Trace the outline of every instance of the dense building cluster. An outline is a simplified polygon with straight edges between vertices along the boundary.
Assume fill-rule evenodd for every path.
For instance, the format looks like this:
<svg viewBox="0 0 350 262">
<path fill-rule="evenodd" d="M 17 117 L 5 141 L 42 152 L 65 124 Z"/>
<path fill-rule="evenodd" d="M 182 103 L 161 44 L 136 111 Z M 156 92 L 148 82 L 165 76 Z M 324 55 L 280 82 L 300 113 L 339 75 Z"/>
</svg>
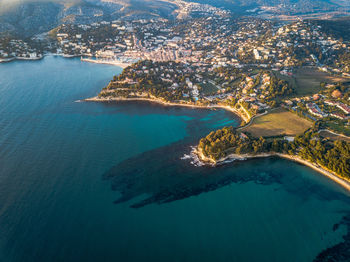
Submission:
<svg viewBox="0 0 350 262">
<path fill-rule="evenodd" d="M 177 20 L 169 21 L 164 19 L 150 20 L 120 21 L 94 23 L 90 25 L 62 25 L 57 31 L 57 38 L 59 45 L 59 51 L 66 55 L 92 56 L 109 60 L 120 59 L 164 61 L 172 61 L 202 65 L 225 66 L 229 65 L 239 67 L 250 65 L 288 70 L 296 66 L 309 65 L 314 65 L 325 71 L 347 74 L 348 68 L 338 66 L 339 62 L 349 50 L 349 43 L 331 37 L 322 32 L 322 27 L 311 22 L 298 21 L 287 25 L 253 18 L 248 19 L 242 18 L 234 19 L 226 15 L 220 15 L 204 17 L 195 19 Z"/>
</svg>

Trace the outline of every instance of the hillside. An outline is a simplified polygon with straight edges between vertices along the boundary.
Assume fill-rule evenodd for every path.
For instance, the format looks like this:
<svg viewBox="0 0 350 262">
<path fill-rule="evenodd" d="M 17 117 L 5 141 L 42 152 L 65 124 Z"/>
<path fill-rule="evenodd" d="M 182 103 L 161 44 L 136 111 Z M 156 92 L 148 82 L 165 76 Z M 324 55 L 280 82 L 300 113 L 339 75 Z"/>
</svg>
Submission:
<svg viewBox="0 0 350 262">
<path fill-rule="evenodd" d="M 272 18 L 276 17 L 282 19 L 297 15 L 308 14 L 307 18 L 323 17 L 326 12 L 332 13 L 331 17 L 335 17 L 343 15 L 350 10 L 350 2 L 346 0 L 219 0 L 215 1 L 209 0 L 102 0 L 0 0 L 0 31 L 27 37 L 40 33 L 48 31 L 63 23 L 90 23 L 104 20 L 109 21 L 117 19 L 158 18 L 157 17 L 172 19 L 178 16 L 176 11 L 186 7 L 186 3 L 194 2 L 211 5 L 229 10 L 236 14 L 243 15 L 247 15 L 260 16 L 264 18 Z"/>
<path fill-rule="evenodd" d="M 102 4 L 110 3 L 111 4 L 117 4 L 122 6 L 122 8 L 113 14 L 119 17 L 130 18 L 138 17 L 143 18 L 156 17 L 173 18 L 173 12 L 178 8 L 177 5 L 161 0 L 101 0 Z"/>
<path fill-rule="evenodd" d="M 116 4 L 102 5 L 98 5 L 93 3 L 80 1 L 79 2 L 70 0 L 71 1 L 59 2 L 54 1 L 40 2 L 25 2 L 15 5 L 7 5 L 3 3 L 1 7 L 5 10 L 0 15 L 0 32 L 9 32 L 13 34 L 19 34 L 27 37 L 39 33 L 48 31 L 62 23 L 90 23 L 96 21 L 100 21 L 104 19 L 108 19 L 112 12 L 118 10 L 122 7 Z"/>
<path fill-rule="evenodd" d="M 15 5 L 0 1 L 0 28 L 0 32 L 9 32 L 13 34 L 19 34 L 26 37 L 39 33 L 46 32 L 63 23 L 90 23 L 105 20 L 109 21 L 121 18 L 128 19 L 161 17 L 170 18 L 177 6 L 171 3 L 164 1 L 152 0 L 148 1 L 138 0 L 81 0 L 53 1 L 30 2 L 32 1 L 19 2 Z"/>
</svg>

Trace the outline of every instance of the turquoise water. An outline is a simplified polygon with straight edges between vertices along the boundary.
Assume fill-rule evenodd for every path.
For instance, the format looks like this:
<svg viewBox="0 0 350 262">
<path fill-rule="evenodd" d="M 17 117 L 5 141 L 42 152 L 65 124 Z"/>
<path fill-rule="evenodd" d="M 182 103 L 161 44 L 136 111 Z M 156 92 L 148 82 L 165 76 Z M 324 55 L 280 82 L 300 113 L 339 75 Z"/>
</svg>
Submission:
<svg viewBox="0 0 350 262">
<path fill-rule="evenodd" d="M 312 261 L 319 255 L 319 261 L 328 254 L 347 252 L 350 206 L 349 195 L 339 187 L 309 168 L 284 160 L 273 158 L 234 163 L 216 168 L 196 167 L 180 157 L 190 152 L 190 146 L 196 144 L 199 137 L 223 125 L 237 126 L 240 122 L 231 114 L 221 110 L 214 111 L 164 107 L 141 103 L 100 104 L 73 102 L 79 99 L 96 95 L 114 74 L 121 73 L 117 67 L 84 63 L 74 59 L 48 57 L 39 62 L 16 62 L 0 65 L 0 261 L 203 261 Z"/>
</svg>

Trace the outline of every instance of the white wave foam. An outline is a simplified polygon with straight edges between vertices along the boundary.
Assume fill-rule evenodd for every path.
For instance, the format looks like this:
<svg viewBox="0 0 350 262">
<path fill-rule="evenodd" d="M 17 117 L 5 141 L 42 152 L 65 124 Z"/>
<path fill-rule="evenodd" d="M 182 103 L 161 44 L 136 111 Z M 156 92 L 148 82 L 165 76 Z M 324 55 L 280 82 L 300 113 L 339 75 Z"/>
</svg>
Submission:
<svg viewBox="0 0 350 262">
<path fill-rule="evenodd" d="M 191 146 L 191 150 L 190 154 L 185 154 L 179 159 L 184 160 L 190 160 L 190 163 L 195 166 L 200 167 L 198 166 L 211 165 L 202 161 L 201 161 L 196 152 L 196 148 L 195 146 Z M 248 158 L 242 157 L 235 157 L 235 155 L 230 155 L 232 156 L 228 156 L 227 159 L 224 160 L 216 163 L 216 165 L 222 165 L 234 162 L 235 161 L 243 161 L 247 159 Z M 213 163 L 212 165 L 214 165 Z"/>
<path fill-rule="evenodd" d="M 192 146 L 191 145 L 191 150 L 190 154 L 184 154 L 183 158 L 182 156 L 181 159 L 182 160 L 192 160 L 189 162 L 193 165 L 198 167 L 206 165 L 205 164 L 205 163 L 201 161 L 196 153 L 196 147 Z"/>
</svg>

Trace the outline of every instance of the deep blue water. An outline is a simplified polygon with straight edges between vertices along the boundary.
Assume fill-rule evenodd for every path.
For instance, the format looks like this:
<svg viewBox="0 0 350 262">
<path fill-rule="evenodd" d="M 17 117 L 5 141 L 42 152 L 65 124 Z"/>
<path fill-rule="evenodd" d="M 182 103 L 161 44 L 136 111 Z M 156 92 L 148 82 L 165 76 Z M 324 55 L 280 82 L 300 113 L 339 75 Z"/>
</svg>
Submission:
<svg viewBox="0 0 350 262">
<path fill-rule="evenodd" d="M 347 252 L 349 243 L 348 235 L 350 207 L 349 195 L 341 188 L 309 168 L 284 160 L 272 158 L 233 163 L 215 168 L 192 166 L 189 161 L 180 159 L 200 137 L 212 130 L 227 125 L 239 126 L 238 118 L 227 112 L 165 107 L 142 103 L 78 103 L 73 101 L 97 94 L 120 69 L 110 66 L 83 63 L 76 59 L 48 57 L 41 61 L 0 64 L 0 261 L 123 261 L 269 261 L 313 261 L 319 254 L 319 259 Z"/>
</svg>

